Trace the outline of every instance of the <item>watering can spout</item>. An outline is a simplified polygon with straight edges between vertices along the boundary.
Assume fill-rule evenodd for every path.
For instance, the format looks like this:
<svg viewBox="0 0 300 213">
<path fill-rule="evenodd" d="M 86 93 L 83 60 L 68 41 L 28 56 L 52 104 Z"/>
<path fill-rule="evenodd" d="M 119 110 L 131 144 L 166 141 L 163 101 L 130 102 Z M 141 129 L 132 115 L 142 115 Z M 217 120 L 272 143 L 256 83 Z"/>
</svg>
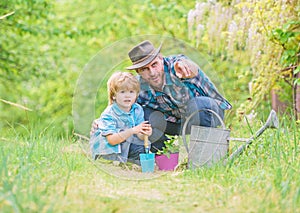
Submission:
<svg viewBox="0 0 300 213">
<path fill-rule="evenodd" d="M 243 152 L 253 141 L 254 140 L 260 136 L 267 128 L 279 128 L 279 121 L 276 112 L 272 109 L 268 117 L 266 122 L 256 133 L 256 134 L 251 137 L 242 145 L 234 152 L 224 161 L 224 164 L 227 164 L 228 161 L 232 160 Z"/>
<path fill-rule="evenodd" d="M 272 109 L 266 122 L 269 126 L 269 128 L 277 128 L 275 129 L 279 128 L 279 123 L 278 118 L 276 112 Z"/>
<path fill-rule="evenodd" d="M 276 112 L 272 109 L 269 115 L 265 124 L 259 129 L 255 135 L 251 138 L 252 140 L 260 136 L 265 130 L 265 129 L 270 128 L 277 128 L 275 129 L 279 128 L 279 123 L 278 118 Z"/>
</svg>

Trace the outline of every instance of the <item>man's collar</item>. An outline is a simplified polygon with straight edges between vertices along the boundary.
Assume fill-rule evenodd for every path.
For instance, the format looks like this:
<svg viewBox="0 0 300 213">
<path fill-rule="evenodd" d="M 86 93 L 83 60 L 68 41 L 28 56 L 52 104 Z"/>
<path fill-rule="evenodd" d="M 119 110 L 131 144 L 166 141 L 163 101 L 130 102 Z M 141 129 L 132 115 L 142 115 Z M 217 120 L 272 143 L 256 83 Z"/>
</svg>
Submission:
<svg viewBox="0 0 300 213">
<path fill-rule="evenodd" d="M 164 64 L 165 81 L 165 85 L 169 85 L 168 86 L 172 85 L 172 80 L 171 75 L 172 69 L 169 73 L 167 62 L 165 63 Z M 171 67 L 170 64 L 169 67 Z"/>
</svg>

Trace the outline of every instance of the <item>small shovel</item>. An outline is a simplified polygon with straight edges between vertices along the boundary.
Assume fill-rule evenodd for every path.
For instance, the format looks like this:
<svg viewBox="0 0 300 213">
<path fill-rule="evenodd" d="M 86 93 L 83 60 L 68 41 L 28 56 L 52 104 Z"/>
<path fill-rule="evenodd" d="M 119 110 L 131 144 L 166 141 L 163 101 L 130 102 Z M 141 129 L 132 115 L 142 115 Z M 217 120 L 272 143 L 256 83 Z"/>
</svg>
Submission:
<svg viewBox="0 0 300 213">
<path fill-rule="evenodd" d="M 144 135 L 144 141 L 145 153 L 148 154 L 149 154 L 149 148 L 148 139 L 148 135 Z"/>
<path fill-rule="evenodd" d="M 145 154 L 140 154 L 140 159 L 142 170 L 142 172 L 154 172 L 154 162 L 155 162 L 154 158 L 155 154 L 153 153 L 149 153 L 149 150 L 148 135 L 144 135 L 144 140 Z"/>
</svg>

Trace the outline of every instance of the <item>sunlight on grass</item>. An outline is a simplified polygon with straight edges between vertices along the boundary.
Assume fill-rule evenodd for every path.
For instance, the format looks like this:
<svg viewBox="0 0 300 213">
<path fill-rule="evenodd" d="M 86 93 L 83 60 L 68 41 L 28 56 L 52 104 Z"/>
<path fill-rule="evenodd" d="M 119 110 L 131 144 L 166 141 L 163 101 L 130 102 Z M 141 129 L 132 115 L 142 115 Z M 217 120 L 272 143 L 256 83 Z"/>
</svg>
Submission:
<svg viewBox="0 0 300 213">
<path fill-rule="evenodd" d="M 29 135 L 6 136 L 5 140 L 1 139 L 1 176 L 0 207 L 4 212 L 68 212 L 72 211 L 86 212 L 92 209 L 102 212 L 111 212 L 115 211 L 128 212 L 134 212 L 138 209 L 145 209 L 145 212 L 169 211 L 176 212 L 239 212 L 243 211 L 264 212 L 299 212 L 300 196 L 300 183 L 299 170 L 300 166 L 299 147 L 300 132 L 296 123 L 288 118 L 281 118 L 282 121 L 278 130 L 268 130 L 231 164 L 226 166 L 217 164 L 209 168 L 201 168 L 193 170 L 182 169 L 174 172 L 168 172 L 156 178 L 137 180 L 115 176 L 101 170 L 96 164 L 91 161 L 78 145 L 78 141 L 71 138 L 60 138 L 51 136 L 51 132 L 42 134 L 29 130 Z M 247 132 L 247 127 L 240 126 L 240 131 L 235 131 L 235 134 Z M 135 174 L 142 173 L 135 170 Z M 148 208 L 149 204 L 153 208 Z"/>
</svg>

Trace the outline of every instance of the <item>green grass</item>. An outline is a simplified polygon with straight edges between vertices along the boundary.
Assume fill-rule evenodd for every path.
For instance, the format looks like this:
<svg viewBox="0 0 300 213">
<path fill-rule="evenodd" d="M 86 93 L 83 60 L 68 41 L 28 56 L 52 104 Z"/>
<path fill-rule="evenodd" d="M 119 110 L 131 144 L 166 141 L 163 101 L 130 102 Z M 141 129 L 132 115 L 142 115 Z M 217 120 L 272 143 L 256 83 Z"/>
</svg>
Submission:
<svg viewBox="0 0 300 213">
<path fill-rule="evenodd" d="M 41 132 L 37 126 L 27 130 L 27 134 L 20 135 L 16 133 L 1 137 L 0 149 L 1 155 L 0 180 L 0 206 L 1 212 L 139 212 L 244 212 L 300 212 L 300 178 L 299 174 L 300 162 L 299 152 L 300 148 L 299 142 L 300 134 L 299 128 L 294 121 L 283 117 L 281 121 L 280 130 L 266 130 L 263 136 L 252 144 L 249 149 L 232 163 L 226 166 L 216 165 L 210 168 L 201 168 L 194 170 L 182 170 L 175 172 L 167 172 L 152 179 L 132 180 L 135 178 L 127 178 L 110 175 L 102 170 L 86 156 L 80 147 L 79 139 L 69 138 L 59 138 L 53 135 L 51 128 Z M 247 126 L 238 124 L 238 131 L 232 131 L 232 135 L 241 134 L 248 131 Z M 254 131 L 259 124 L 253 124 Z"/>
</svg>

